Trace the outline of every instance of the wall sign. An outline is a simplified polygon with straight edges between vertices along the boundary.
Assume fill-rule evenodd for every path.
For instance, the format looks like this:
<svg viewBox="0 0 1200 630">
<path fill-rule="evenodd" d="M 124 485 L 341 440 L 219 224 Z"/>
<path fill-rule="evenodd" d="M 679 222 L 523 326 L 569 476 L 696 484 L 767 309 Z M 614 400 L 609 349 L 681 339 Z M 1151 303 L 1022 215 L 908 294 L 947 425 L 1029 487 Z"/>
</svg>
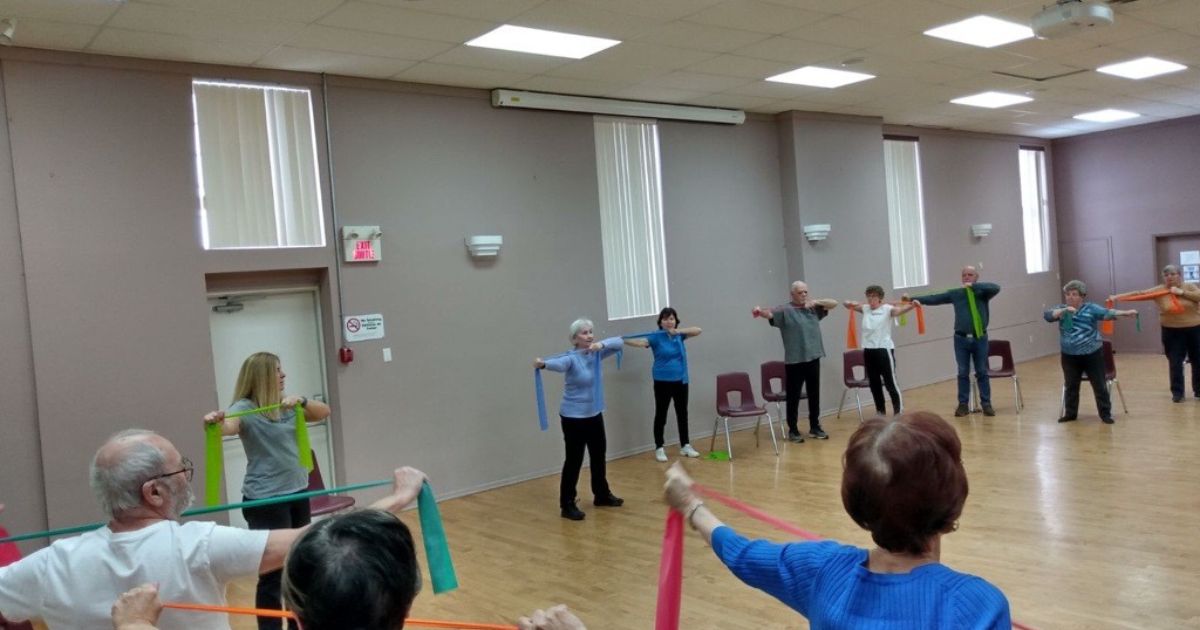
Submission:
<svg viewBox="0 0 1200 630">
<path fill-rule="evenodd" d="M 355 316 L 345 316 L 343 320 L 344 338 L 346 342 L 353 342 L 383 338 L 385 334 L 383 314 L 368 314 Z"/>
</svg>

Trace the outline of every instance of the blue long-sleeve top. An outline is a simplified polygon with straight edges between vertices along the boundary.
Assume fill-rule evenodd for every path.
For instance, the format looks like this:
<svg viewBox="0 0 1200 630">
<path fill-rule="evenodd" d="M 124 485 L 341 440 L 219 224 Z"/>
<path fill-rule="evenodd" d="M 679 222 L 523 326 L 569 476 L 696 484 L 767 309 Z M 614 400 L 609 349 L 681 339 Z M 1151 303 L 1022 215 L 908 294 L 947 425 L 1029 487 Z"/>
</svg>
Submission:
<svg viewBox="0 0 1200 630">
<path fill-rule="evenodd" d="M 1086 355 L 1094 353 L 1102 347 L 1102 341 L 1097 323 L 1101 320 L 1112 320 L 1117 318 L 1116 312 L 1094 303 L 1089 302 L 1081 305 L 1070 318 L 1070 327 L 1065 312 L 1063 317 L 1056 319 L 1053 311 L 1066 307 L 1065 303 L 1048 308 L 1044 313 L 1044 319 L 1048 322 L 1059 321 L 1061 353 L 1069 355 Z"/>
<path fill-rule="evenodd" d="M 778 599 L 807 618 L 812 630 L 927 630 L 932 629 L 1011 630 L 1009 604 L 1001 591 L 981 578 L 957 572 L 939 563 L 922 565 L 905 574 L 873 573 L 866 568 L 867 550 L 830 541 L 779 544 L 761 540 L 751 541 L 725 525 L 713 531 L 712 546 L 717 556 L 742 581 Z"/>
<path fill-rule="evenodd" d="M 686 360 L 686 351 L 682 345 L 687 341 L 687 336 L 683 334 L 671 335 L 665 331 L 661 331 L 646 338 L 654 357 L 652 372 L 652 378 L 657 381 L 678 382 L 688 383 L 688 374 Z"/>
<path fill-rule="evenodd" d="M 601 378 L 602 374 L 595 374 L 594 354 L 590 352 L 570 352 L 560 356 L 544 359 L 545 369 L 564 374 L 564 391 L 560 405 L 560 415 L 566 418 L 590 418 L 603 412 L 605 408 L 603 400 L 594 400 L 594 379 Z M 600 342 L 604 347 L 599 351 L 602 360 L 622 350 L 623 342 L 622 337 L 611 337 Z"/>
<path fill-rule="evenodd" d="M 965 287 L 962 287 L 920 297 L 921 305 L 933 305 L 952 304 L 954 308 L 954 332 L 959 335 L 974 336 L 974 328 Z M 986 336 L 989 322 L 989 301 L 1000 292 L 1000 286 L 994 283 L 984 282 L 977 282 L 972 285 L 974 291 L 983 331 Z"/>
</svg>

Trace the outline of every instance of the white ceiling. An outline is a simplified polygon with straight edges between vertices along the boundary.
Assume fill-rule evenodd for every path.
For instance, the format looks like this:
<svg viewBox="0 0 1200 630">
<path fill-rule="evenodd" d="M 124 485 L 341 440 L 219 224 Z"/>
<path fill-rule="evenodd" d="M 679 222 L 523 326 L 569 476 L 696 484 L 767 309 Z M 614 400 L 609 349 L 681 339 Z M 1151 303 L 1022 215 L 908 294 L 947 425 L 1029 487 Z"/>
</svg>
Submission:
<svg viewBox="0 0 1200 630">
<path fill-rule="evenodd" d="M 1137 0 L 1112 5 L 1117 13 L 1116 25 L 1054 40 L 1027 40 L 987 50 L 924 36 L 923 30 L 981 13 L 1024 23 L 1050 0 L 392 0 L 0 0 L 0 17 L 17 17 L 15 45 L 126 56 L 296 70 L 480 88 L 507 88 L 734 108 L 763 113 L 800 110 L 884 117 L 885 122 L 1052 138 L 1200 114 L 1200 0 Z M 503 23 L 614 38 L 624 43 L 580 61 L 467 47 L 463 43 Z M 877 74 L 876 79 L 833 90 L 764 82 L 763 78 L 811 63 Z M 1097 73 L 1096 66 L 1152 54 L 1190 66 L 1187 70 L 1139 82 Z M 953 104 L 948 100 L 986 90 L 1026 93 L 1034 101 L 994 111 Z M 1073 114 L 1105 108 L 1127 109 L 1143 117 L 1110 125 L 1072 120 Z M 997 71 L 1030 77 L 1057 75 L 1075 70 L 1087 72 L 1041 81 L 1000 76 Z"/>
</svg>

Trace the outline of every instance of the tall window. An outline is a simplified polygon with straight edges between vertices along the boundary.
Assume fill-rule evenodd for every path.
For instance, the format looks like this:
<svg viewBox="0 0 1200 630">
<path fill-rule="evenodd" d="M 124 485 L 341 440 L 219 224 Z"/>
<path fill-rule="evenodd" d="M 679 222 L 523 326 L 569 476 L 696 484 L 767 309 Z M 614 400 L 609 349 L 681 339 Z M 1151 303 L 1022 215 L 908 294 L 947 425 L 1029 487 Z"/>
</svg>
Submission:
<svg viewBox="0 0 1200 630">
<path fill-rule="evenodd" d="M 198 178 L 200 183 L 203 245 L 206 249 L 299 247 L 324 246 L 325 240 L 311 97 L 309 90 L 221 82 L 193 81 Z"/>
<path fill-rule="evenodd" d="M 1028 273 L 1048 272 L 1050 257 L 1049 230 L 1049 213 L 1044 148 L 1019 148 L 1019 166 L 1026 267 Z"/>
<path fill-rule="evenodd" d="M 652 121 L 596 117 L 594 122 L 601 221 L 608 313 L 610 320 L 654 315 L 668 303 L 666 264 L 664 243 L 659 146 L 656 122 Z"/>
<path fill-rule="evenodd" d="M 918 141 L 914 138 L 887 137 L 884 141 L 884 158 L 892 264 L 893 284 L 896 289 L 927 285 L 927 260 Z"/>
</svg>

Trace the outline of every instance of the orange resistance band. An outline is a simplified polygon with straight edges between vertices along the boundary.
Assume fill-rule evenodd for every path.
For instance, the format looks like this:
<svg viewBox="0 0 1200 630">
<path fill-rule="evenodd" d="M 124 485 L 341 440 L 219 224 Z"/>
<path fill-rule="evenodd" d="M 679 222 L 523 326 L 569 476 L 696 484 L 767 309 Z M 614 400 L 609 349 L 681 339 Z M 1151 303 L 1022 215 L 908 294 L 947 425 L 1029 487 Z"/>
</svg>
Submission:
<svg viewBox="0 0 1200 630">
<path fill-rule="evenodd" d="M 855 313 L 857 309 L 851 309 L 849 313 L 848 325 L 846 341 L 847 349 L 853 350 L 859 347 L 857 336 L 857 330 Z"/>
<path fill-rule="evenodd" d="M 1136 293 L 1120 298 L 1120 301 L 1148 301 L 1155 300 L 1160 297 L 1166 296 L 1170 296 L 1170 303 L 1165 312 L 1171 314 L 1179 314 L 1184 312 L 1185 310 L 1177 295 L 1171 293 L 1169 289 L 1162 289 Z M 1105 320 L 1100 323 L 1100 330 L 1102 334 L 1109 336 L 1113 335 L 1115 331 L 1114 320 Z M 1105 307 L 1112 310 L 1115 306 L 1115 301 L 1110 299 L 1105 302 Z"/>
<path fill-rule="evenodd" d="M 166 608 L 201 612 L 224 613 L 246 615 L 253 615 L 263 617 L 296 619 L 295 614 L 289 611 L 198 604 L 169 602 L 162 605 Z M 495 624 L 436 620 L 409 618 L 405 620 L 405 626 L 467 630 L 518 630 L 517 626 L 508 624 Z"/>
</svg>

